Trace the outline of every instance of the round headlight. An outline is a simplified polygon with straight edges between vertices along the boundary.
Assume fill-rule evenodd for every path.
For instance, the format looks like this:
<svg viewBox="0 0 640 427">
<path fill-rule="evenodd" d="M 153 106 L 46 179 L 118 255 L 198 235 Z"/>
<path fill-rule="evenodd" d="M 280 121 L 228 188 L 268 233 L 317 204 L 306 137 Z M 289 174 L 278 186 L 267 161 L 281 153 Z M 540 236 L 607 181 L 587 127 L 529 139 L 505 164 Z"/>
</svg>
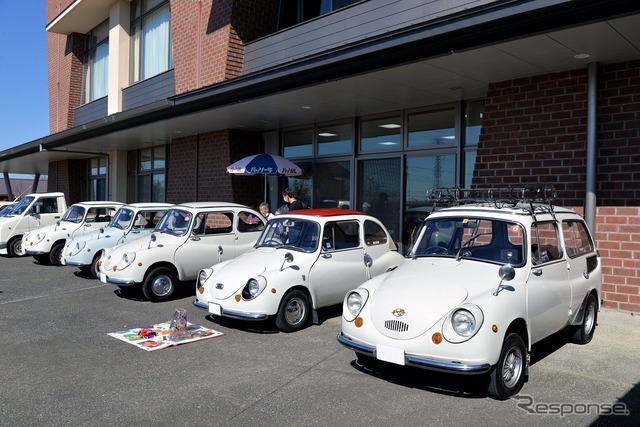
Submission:
<svg viewBox="0 0 640 427">
<path fill-rule="evenodd" d="M 260 290 L 260 286 L 257 280 L 251 278 L 247 284 L 247 289 L 252 298 L 253 298 L 259 294 Z"/>
<path fill-rule="evenodd" d="M 353 292 L 348 295 L 347 300 L 347 308 L 351 314 L 355 316 L 361 311 L 363 304 L 363 299 L 361 295 L 357 292 Z"/>
<path fill-rule="evenodd" d="M 76 247 L 79 252 L 81 250 L 86 246 L 86 242 L 84 241 L 80 241 L 76 243 Z"/>
<path fill-rule="evenodd" d="M 203 285 L 207 278 L 208 278 L 208 273 L 203 270 L 202 269 L 199 273 L 198 278 L 198 285 Z"/>
<path fill-rule="evenodd" d="M 467 337 L 471 336 L 475 333 L 477 325 L 476 320 L 473 314 L 466 310 L 461 309 L 454 313 L 451 319 L 453 330 L 459 335 L 463 337 Z"/>
</svg>

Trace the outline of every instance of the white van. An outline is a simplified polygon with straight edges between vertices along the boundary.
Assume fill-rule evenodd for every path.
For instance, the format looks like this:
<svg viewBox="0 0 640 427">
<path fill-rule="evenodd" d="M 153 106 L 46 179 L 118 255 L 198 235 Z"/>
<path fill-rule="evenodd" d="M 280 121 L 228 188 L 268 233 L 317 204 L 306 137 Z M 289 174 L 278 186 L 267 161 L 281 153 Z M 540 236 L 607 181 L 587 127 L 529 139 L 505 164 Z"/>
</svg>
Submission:
<svg viewBox="0 0 640 427">
<path fill-rule="evenodd" d="M 58 192 L 52 193 L 34 193 L 24 196 L 12 209 L 12 213 L 0 218 L 0 254 L 12 256 L 21 256 L 22 252 L 21 250 L 22 238 L 25 233 L 35 230 L 43 226 L 54 224 L 58 220 L 60 220 L 67 209 L 67 205 L 64 193 Z"/>
</svg>

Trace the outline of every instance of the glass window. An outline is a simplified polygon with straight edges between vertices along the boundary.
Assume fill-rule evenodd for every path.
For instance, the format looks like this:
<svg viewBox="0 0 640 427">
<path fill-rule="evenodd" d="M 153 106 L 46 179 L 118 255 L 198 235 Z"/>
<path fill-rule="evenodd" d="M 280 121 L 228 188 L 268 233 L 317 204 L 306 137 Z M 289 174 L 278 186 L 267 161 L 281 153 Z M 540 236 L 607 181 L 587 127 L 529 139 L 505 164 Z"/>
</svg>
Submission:
<svg viewBox="0 0 640 427">
<path fill-rule="evenodd" d="M 89 200 L 107 200 L 107 157 L 100 157 L 96 158 L 89 159 L 89 194 L 88 196 Z"/>
<path fill-rule="evenodd" d="M 129 152 L 128 163 L 128 172 L 127 199 L 129 203 L 138 202 L 164 202 L 166 193 L 166 173 L 165 169 L 166 161 L 166 146 L 161 146 L 157 147 L 149 148 Z"/>
<path fill-rule="evenodd" d="M 283 133 L 283 147 L 284 157 L 288 158 L 297 157 L 311 157 L 313 154 L 313 127 L 306 127 L 306 128 L 286 130 Z"/>
<path fill-rule="evenodd" d="M 556 224 L 551 222 L 549 223 L 536 223 L 532 225 L 531 233 L 532 233 L 531 255 L 533 264 L 535 265 L 559 259 L 562 257 L 562 253 L 559 244 L 558 234 Z"/>
<path fill-rule="evenodd" d="M 586 226 L 583 222 L 575 221 L 563 221 L 562 225 L 565 247 L 569 257 L 573 258 L 582 254 L 593 252 L 595 248 L 587 230 Z"/>
<path fill-rule="evenodd" d="M 373 246 L 385 244 L 387 243 L 387 236 L 384 230 L 376 223 L 369 220 L 365 220 L 364 226 L 365 242 L 367 246 Z"/>
<path fill-rule="evenodd" d="M 475 165 L 477 156 L 477 151 L 466 151 L 464 154 L 464 180 L 462 184 L 462 188 L 471 188 L 473 176 L 473 173 L 475 169 Z"/>
<path fill-rule="evenodd" d="M 353 4 L 362 0 L 280 0 L 279 5 L 278 29 L 283 29 L 316 17 L 329 13 L 333 11 Z"/>
<path fill-rule="evenodd" d="M 352 124 L 348 122 L 346 123 L 324 124 L 319 125 L 317 134 L 318 142 L 318 155 L 322 156 L 338 154 L 350 154 L 352 151 Z"/>
<path fill-rule="evenodd" d="M 264 220 L 258 216 L 255 215 L 251 212 L 241 211 L 238 215 L 238 232 L 251 232 L 260 231 L 264 229 Z"/>
<path fill-rule="evenodd" d="M 365 151 L 402 150 L 402 118 L 400 114 L 396 115 L 388 116 L 379 118 L 362 120 L 361 125 L 360 150 Z"/>
<path fill-rule="evenodd" d="M 315 163 L 313 177 L 313 207 L 330 207 L 346 209 L 350 209 L 351 205 L 350 200 L 350 191 L 351 181 L 350 177 L 351 169 L 351 161 L 341 161 L 321 163 Z"/>
<path fill-rule="evenodd" d="M 386 227 L 394 240 L 398 242 L 399 232 L 398 227 L 400 220 L 400 210 L 401 202 L 400 198 L 401 182 L 401 163 L 399 158 L 383 159 L 361 160 L 358 170 L 358 206 L 363 211 L 379 219 Z"/>
<path fill-rule="evenodd" d="M 313 167 L 311 163 L 296 163 L 302 170 L 302 175 L 294 177 L 286 177 L 285 183 L 285 187 L 291 189 L 295 195 L 297 201 L 299 201 L 306 207 L 311 207 L 311 199 L 313 192 L 313 185 L 312 178 L 314 174 L 313 171 Z M 280 200 L 283 204 L 284 201 Z"/>
<path fill-rule="evenodd" d="M 204 235 L 217 234 L 225 234 L 233 232 L 233 212 L 211 212 L 207 213 L 204 222 Z M 200 214 L 201 215 L 206 215 L 204 214 Z"/>
<path fill-rule="evenodd" d="M 107 20 L 95 28 L 86 35 L 86 44 L 83 62 L 83 93 L 82 95 L 83 103 L 88 103 L 97 99 L 107 96 L 108 88 L 108 64 L 109 54 L 108 35 L 109 29 Z"/>
<path fill-rule="evenodd" d="M 408 147 L 425 147 L 456 144 L 455 129 L 455 108 L 451 107 L 443 110 L 412 113 L 408 114 Z"/>
<path fill-rule="evenodd" d="M 323 241 L 322 245 L 324 250 L 336 250 L 356 248 L 360 246 L 359 237 L 359 223 L 356 221 L 342 221 L 340 222 L 332 222 L 325 225 L 323 233 Z"/>
<path fill-rule="evenodd" d="M 467 102 L 465 105 L 465 113 L 464 120 L 465 132 L 464 145 L 478 145 L 482 127 L 482 120 L 485 101 L 483 100 L 479 100 L 477 101 Z"/>
<path fill-rule="evenodd" d="M 173 60 L 170 18 L 170 2 L 166 0 L 132 0 L 132 22 L 131 26 L 132 40 L 131 54 L 132 58 L 132 82 L 143 80 L 173 68 Z"/>
</svg>

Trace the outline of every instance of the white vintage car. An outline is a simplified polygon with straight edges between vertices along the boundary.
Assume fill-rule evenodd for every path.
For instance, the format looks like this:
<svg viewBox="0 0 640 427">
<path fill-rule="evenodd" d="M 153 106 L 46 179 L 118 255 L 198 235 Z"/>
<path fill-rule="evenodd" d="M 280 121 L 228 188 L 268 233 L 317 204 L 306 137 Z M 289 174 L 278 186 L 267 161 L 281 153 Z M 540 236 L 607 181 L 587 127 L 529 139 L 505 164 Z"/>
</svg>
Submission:
<svg viewBox="0 0 640 427">
<path fill-rule="evenodd" d="M 98 262 L 104 251 L 117 245 L 151 234 L 159 221 L 171 205 L 166 203 L 133 203 L 121 207 L 107 225 L 84 235 L 67 239 L 60 262 L 65 265 L 78 267 L 82 271 L 98 278 Z"/>
<path fill-rule="evenodd" d="M 61 265 L 61 258 L 66 239 L 78 237 L 94 230 L 98 230 L 101 226 L 108 224 L 115 213 L 124 203 L 109 201 L 87 201 L 71 205 L 61 219 L 54 224 L 42 227 L 24 235 L 21 248 L 23 254 L 33 256 L 40 262 L 47 261 L 54 265 Z"/>
<path fill-rule="evenodd" d="M 102 282 L 115 284 L 125 291 L 134 287 L 141 287 L 145 297 L 152 301 L 164 301 L 172 296 L 179 282 L 195 280 L 201 269 L 235 257 L 251 249 L 264 228 L 265 220 L 257 211 L 239 204 L 220 202 L 194 202 L 171 207 L 160 221 L 151 235 L 117 246 L 106 252 L 99 261 L 99 277 Z"/>
<path fill-rule="evenodd" d="M 563 329 L 571 331 L 574 343 L 589 343 L 595 331 L 600 304 L 602 276 L 600 259 L 591 234 L 583 218 L 572 210 L 536 202 L 543 192 L 524 192 L 521 200 L 501 200 L 494 195 L 485 202 L 446 208 L 431 214 L 423 223 L 407 258 L 397 269 L 366 282 L 346 294 L 343 305 L 342 329 L 337 341 L 355 352 L 362 366 L 379 367 L 379 361 L 459 374 L 489 374 L 488 394 L 495 399 L 506 399 L 519 391 L 528 375 L 529 355 L 533 344 Z"/>
<path fill-rule="evenodd" d="M 198 276 L 195 306 L 207 310 L 211 315 L 250 320 L 265 320 L 274 315 L 276 325 L 281 331 L 289 332 L 301 329 L 312 318 L 317 323 L 317 309 L 341 303 L 347 291 L 368 278 L 392 270 L 402 262 L 403 258 L 385 227 L 377 218 L 358 212 L 334 208 L 301 210 L 275 216 L 269 222 L 253 250 L 233 260 L 202 270 Z"/>
</svg>

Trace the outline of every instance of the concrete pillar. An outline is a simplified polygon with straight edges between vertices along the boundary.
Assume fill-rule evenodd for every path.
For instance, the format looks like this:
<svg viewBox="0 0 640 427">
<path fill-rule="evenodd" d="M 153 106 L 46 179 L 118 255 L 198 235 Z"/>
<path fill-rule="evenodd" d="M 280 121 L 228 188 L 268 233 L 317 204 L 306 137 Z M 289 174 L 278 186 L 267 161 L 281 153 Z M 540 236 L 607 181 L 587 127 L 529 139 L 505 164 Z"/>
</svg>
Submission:
<svg viewBox="0 0 640 427">
<path fill-rule="evenodd" d="M 111 115 L 122 111 L 122 89 L 129 86 L 130 36 L 129 37 L 130 21 L 130 1 L 120 0 L 113 4 L 110 10 L 109 21 L 109 43 L 108 84 L 108 109 L 107 114 Z"/>
</svg>

